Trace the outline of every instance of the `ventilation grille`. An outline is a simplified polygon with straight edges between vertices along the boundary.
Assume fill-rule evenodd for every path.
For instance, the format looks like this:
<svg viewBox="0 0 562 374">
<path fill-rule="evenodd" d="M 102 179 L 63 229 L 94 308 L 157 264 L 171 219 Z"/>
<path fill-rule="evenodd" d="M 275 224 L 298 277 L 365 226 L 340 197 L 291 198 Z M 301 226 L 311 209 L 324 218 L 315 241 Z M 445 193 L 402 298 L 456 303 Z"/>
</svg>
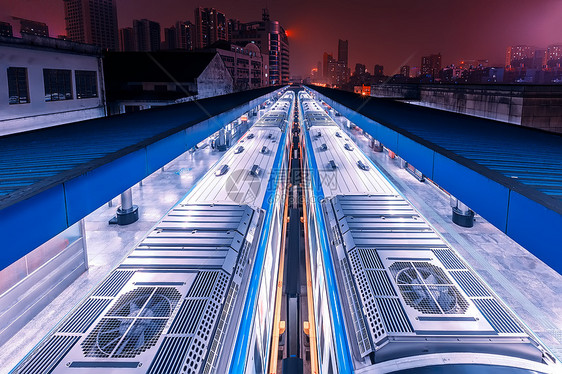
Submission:
<svg viewBox="0 0 562 374">
<path fill-rule="evenodd" d="M 245 267 L 248 262 L 249 251 L 250 247 L 250 242 L 246 241 L 245 239 L 244 243 L 240 252 L 239 259 L 236 267 L 235 274 L 242 278 Z"/>
<path fill-rule="evenodd" d="M 339 245 L 343 243 L 339 234 L 339 230 L 337 225 L 334 225 L 332 228 L 332 233 L 334 244 L 334 246 L 338 246 Z"/>
<path fill-rule="evenodd" d="M 387 328 L 389 332 L 399 332 L 408 333 L 413 332 L 411 325 L 401 305 L 399 300 L 396 298 L 377 298 L 376 300 L 378 308 L 382 315 L 385 322 Z"/>
<path fill-rule="evenodd" d="M 221 312 L 223 301 L 225 297 L 230 277 L 223 271 L 214 272 L 213 278 L 216 280 L 214 285 L 209 285 L 208 290 L 204 291 L 209 295 L 205 310 L 202 314 L 187 355 L 184 368 L 186 368 L 185 373 L 190 374 L 199 373 L 206 358 L 210 341 L 218 322 L 218 317 Z M 209 279 L 209 272 L 200 272 L 195 281 L 197 284 L 198 278 L 205 279 Z M 196 294 L 190 291 L 190 296 L 200 294 L 198 289 Z"/>
<path fill-rule="evenodd" d="M 119 292 L 125 285 L 133 275 L 135 271 L 124 271 L 116 270 L 97 288 L 92 296 L 109 297 L 115 297 Z"/>
<path fill-rule="evenodd" d="M 352 271 L 355 276 L 355 280 L 370 329 L 372 339 L 374 343 L 383 338 L 385 334 L 385 330 L 376 305 L 370 285 L 365 275 L 362 264 L 359 258 L 357 250 L 354 250 L 348 253 L 350 259 Z"/>
<path fill-rule="evenodd" d="M 217 328 L 213 342 L 210 348 L 204 372 L 204 374 L 208 374 L 216 370 L 216 365 L 219 354 L 222 347 L 228 324 L 231 318 L 231 313 L 238 295 L 239 285 L 233 282 L 232 281 L 229 291 Z"/>
<path fill-rule="evenodd" d="M 345 258 L 341 260 L 341 267 L 343 274 L 348 302 L 351 309 L 352 318 L 355 331 L 356 340 L 357 340 L 361 357 L 367 356 L 372 350 L 372 345 L 367 332 L 361 308 L 355 289 L 347 260 Z"/>
<path fill-rule="evenodd" d="M 71 318 L 66 321 L 59 330 L 60 333 L 85 333 L 90 326 L 104 309 L 108 306 L 112 299 L 102 299 L 90 298 L 75 312 L 73 313 Z"/>
<path fill-rule="evenodd" d="M 105 358 L 132 358 L 145 351 L 155 345 L 181 296 L 179 292 L 173 287 L 139 287 L 122 295 L 81 344 L 83 353 L 86 357 Z"/>
<path fill-rule="evenodd" d="M 165 337 L 157 354 L 148 371 L 148 374 L 159 374 L 180 373 L 182 365 L 188 349 L 191 337 Z"/>
<path fill-rule="evenodd" d="M 218 271 L 203 271 L 199 272 L 189 292 L 188 298 L 208 298 L 210 295 L 216 280 L 219 273 Z"/>
<path fill-rule="evenodd" d="M 453 251 L 449 249 L 433 249 L 433 252 L 435 255 L 444 266 L 447 270 L 454 269 L 466 269 L 466 267 Z"/>
<path fill-rule="evenodd" d="M 423 314 L 464 314 L 468 308 L 468 303 L 460 293 L 442 269 L 427 262 L 395 262 L 389 268 L 407 305 L 415 309 Z"/>
<path fill-rule="evenodd" d="M 511 317 L 495 299 L 473 299 L 473 301 L 495 330 L 500 333 L 523 333 L 523 331 L 516 321 Z"/>
<path fill-rule="evenodd" d="M 371 248 L 360 248 L 358 249 L 360 257 L 363 261 L 364 267 L 367 269 L 384 269 L 381 261 L 375 249 Z"/>
<path fill-rule="evenodd" d="M 51 373 L 51 372 L 79 339 L 77 336 L 52 336 L 41 348 L 35 351 L 36 353 L 22 363 L 14 372 L 18 374 L 24 374 Z"/>
<path fill-rule="evenodd" d="M 366 270 L 367 276 L 369 278 L 373 291 L 374 296 L 396 296 L 396 293 L 390 282 L 385 270 Z"/>
<path fill-rule="evenodd" d="M 450 274 L 461 287 L 469 297 L 490 297 L 491 295 L 478 279 L 469 271 L 451 271 Z"/>
<path fill-rule="evenodd" d="M 176 317 L 168 333 L 171 334 L 194 334 L 199 320 L 204 311 L 207 301 L 204 299 L 185 299 L 182 304 Z"/>
</svg>

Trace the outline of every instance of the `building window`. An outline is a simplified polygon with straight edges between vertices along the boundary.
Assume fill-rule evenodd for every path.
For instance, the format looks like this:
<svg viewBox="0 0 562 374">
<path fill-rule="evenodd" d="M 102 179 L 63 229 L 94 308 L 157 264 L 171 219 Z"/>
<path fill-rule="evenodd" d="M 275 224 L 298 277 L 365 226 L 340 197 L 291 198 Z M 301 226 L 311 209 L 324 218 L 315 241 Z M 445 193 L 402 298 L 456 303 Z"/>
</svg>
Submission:
<svg viewBox="0 0 562 374">
<path fill-rule="evenodd" d="M 75 71 L 76 93 L 77 99 L 92 98 L 98 97 L 97 84 L 97 75 L 96 71 L 82 71 L 78 70 Z"/>
<path fill-rule="evenodd" d="M 71 76 L 71 70 L 43 69 L 45 93 L 45 101 L 73 100 Z"/>
<path fill-rule="evenodd" d="M 8 81 L 9 104 L 17 104 L 28 103 L 30 102 L 28 86 L 27 73 L 27 68 L 15 67 L 10 67 L 7 69 Z"/>
</svg>

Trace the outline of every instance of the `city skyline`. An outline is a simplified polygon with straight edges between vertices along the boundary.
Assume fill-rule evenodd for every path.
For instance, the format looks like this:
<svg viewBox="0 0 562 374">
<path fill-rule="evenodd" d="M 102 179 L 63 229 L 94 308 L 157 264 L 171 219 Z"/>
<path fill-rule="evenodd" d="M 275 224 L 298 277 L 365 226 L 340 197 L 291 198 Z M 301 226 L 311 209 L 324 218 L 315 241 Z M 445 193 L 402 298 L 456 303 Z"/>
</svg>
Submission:
<svg viewBox="0 0 562 374">
<path fill-rule="evenodd" d="M 229 17 L 245 22 L 261 19 L 261 8 L 268 6 L 272 19 L 278 20 L 288 31 L 291 51 L 291 75 L 306 77 L 325 51 L 337 56 L 337 39 L 349 40 L 349 66 L 354 67 L 356 63 L 366 64 L 368 71 L 376 64 L 384 65 L 387 75 L 398 74 L 402 65 L 419 66 L 421 56 L 439 53 L 443 55 L 443 67 L 465 59 L 488 59 L 491 65 L 502 65 L 505 58 L 505 49 L 511 45 L 545 46 L 562 42 L 562 25 L 556 18 L 562 11 L 562 0 L 539 0 L 531 3 L 523 0 L 508 1 L 498 0 L 491 2 L 476 0 L 469 5 L 435 0 L 419 4 L 415 1 L 394 2 L 383 0 L 374 4 L 362 1 L 352 1 L 341 4 L 334 0 L 309 2 L 303 3 L 291 0 L 281 3 L 268 3 L 264 1 L 246 1 L 233 6 L 231 2 L 219 0 L 204 3 L 163 0 L 156 2 L 149 0 L 117 0 L 117 7 L 119 28 L 131 27 L 133 19 L 146 18 L 160 23 L 162 30 L 178 21 L 188 20 L 193 21 L 193 9 L 198 6 L 217 8 Z M 52 37 L 65 33 L 63 0 L 24 0 L 16 3 L 8 0 L 0 0 L 0 21 L 8 21 L 14 16 L 47 23 Z"/>
</svg>

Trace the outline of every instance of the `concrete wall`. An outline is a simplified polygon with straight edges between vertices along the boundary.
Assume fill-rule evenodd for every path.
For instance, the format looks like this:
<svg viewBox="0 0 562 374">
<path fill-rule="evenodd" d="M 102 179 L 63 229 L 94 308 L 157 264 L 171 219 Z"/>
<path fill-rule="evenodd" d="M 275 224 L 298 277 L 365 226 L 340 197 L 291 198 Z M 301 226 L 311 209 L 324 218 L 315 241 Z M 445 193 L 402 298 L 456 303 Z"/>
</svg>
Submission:
<svg viewBox="0 0 562 374">
<path fill-rule="evenodd" d="M 446 86 L 421 86 L 420 93 L 419 104 L 445 110 L 516 124 L 521 124 L 521 118 L 523 102 L 523 93 L 520 91 L 498 90 L 484 86 L 466 87 L 461 88 Z"/>
<path fill-rule="evenodd" d="M 391 84 L 372 86 L 371 95 L 377 97 L 385 97 L 405 100 L 412 104 L 426 106 L 438 109 L 456 112 L 544 130 L 553 132 L 562 133 L 562 86 L 514 85 L 437 85 Z"/>
<path fill-rule="evenodd" d="M 220 55 L 216 54 L 209 64 L 197 79 L 197 98 L 199 99 L 232 93 L 234 89 L 233 79 L 221 58 Z"/>
<path fill-rule="evenodd" d="M 12 46 L 0 43 L 0 136 L 3 135 L 93 118 L 100 117 L 105 115 L 104 103 L 103 76 L 101 69 L 101 58 L 94 56 L 74 53 L 61 50 L 34 47 L 22 45 Z M 73 100 L 45 101 L 45 92 L 43 74 L 43 68 L 72 70 L 72 78 Z M 23 67 L 27 68 L 28 83 L 30 102 L 21 104 L 9 104 L 7 67 Z M 98 98 L 76 99 L 76 93 L 75 70 L 83 70 L 96 71 L 98 80 Z"/>
</svg>

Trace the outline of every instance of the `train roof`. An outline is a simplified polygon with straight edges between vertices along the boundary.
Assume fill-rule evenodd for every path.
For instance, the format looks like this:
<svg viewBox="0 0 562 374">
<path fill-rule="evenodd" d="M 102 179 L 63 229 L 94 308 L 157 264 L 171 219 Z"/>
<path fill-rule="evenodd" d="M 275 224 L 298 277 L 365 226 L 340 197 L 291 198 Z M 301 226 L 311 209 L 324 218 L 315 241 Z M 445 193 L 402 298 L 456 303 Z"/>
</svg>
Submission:
<svg viewBox="0 0 562 374">
<path fill-rule="evenodd" d="M 396 192 L 391 184 L 378 170 L 373 167 L 368 159 L 338 126 L 317 126 L 310 129 L 311 144 L 322 184 L 324 196 L 328 197 L 343 194 L 371 194 L 375 193 L 390 194 Z M 364 165 L 368 166 L 368 170 L 361 169 L 358 165 L 359 160 Z M 335 170 L 329 162 L 333 160 L 336 166 Z M 344 147 L 349 144 L 349 150 Z M 336 136 L 338 132 L 341 137 Z"/>
<path fill-rule="evenodd" d="M 272 171 L 275 159 L 280 147 L 282 132 L 278 127 L 265 127 L 253 126 L 243 138 L 223 156 L 219 162 L 201 179 L 184 202 L 197 202 L 243 204 L 248 204 L 255 207 L 261 207 L 267 188 Z M 225 164 L 229 169 L 221 175 L 215 175 Z M 259 169 L 258 175 L 250 173 L 255 164 Z M 237 153 L 239 147 L 244 147 L 241 152 Z"/>
</svg>

